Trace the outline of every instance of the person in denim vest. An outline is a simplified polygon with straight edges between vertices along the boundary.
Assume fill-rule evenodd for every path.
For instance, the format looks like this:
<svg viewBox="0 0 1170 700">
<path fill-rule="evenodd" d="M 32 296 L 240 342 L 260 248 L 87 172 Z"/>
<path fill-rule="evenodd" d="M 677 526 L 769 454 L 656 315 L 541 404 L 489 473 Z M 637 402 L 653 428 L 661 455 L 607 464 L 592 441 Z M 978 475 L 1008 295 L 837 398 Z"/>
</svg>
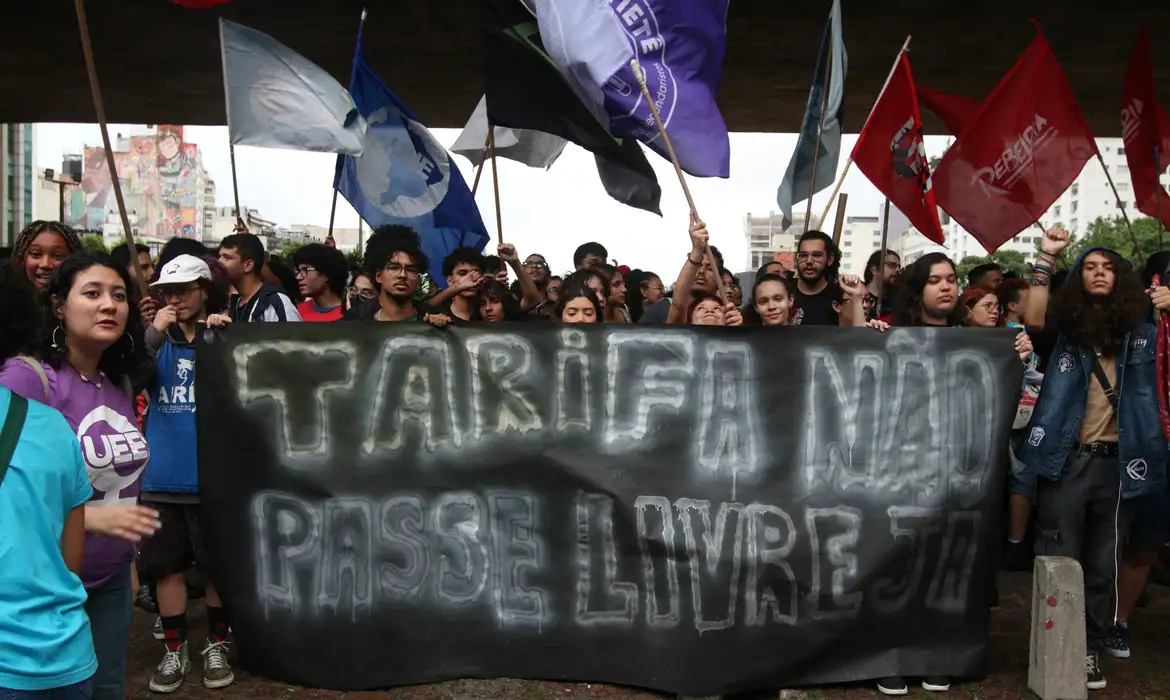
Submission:
<svg viewBox="0 0 1170 700">
<path fill-rule="evenodd" d="M 1024 319 L 1030 332 L 1044 329 L 1057 334 L 1044 385 L 1018 458 L 1037 478 L 1037 554 L 1077 559 L 1084 571 L 1085 603 L 1088 649 L 1086 668 L 1088 689 L 1104 689 L 1106 682 L 1100 663 L 1111 625 L 1116 621 L 1117 575 L 1120 548 L 1124 545 L 1134 509 L 1146 498 L 1164 491 L 1167 445 L 1160 423 L 1155 387 L 1155 327 L 1146 320 L 1148 304 L 1139 278 L 1126 261 L 1107 247 L 1090 247 L 1076 261 L 1049 314 L 1048 282 L 1058 256 L 1069 244 L 1068 232 L 1056 227 L 1044 233 Z"/>
</svg>

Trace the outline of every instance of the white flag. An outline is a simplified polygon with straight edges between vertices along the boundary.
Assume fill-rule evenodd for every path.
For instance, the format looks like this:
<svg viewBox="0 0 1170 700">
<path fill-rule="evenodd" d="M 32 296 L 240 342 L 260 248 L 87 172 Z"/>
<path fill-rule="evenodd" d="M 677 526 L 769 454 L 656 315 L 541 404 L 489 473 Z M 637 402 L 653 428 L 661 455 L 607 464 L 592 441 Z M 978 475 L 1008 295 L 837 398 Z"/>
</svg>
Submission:
<svg viewBox="0 0 1170 700">
<path fill-rule="evenodd" d="M 538 131 L 494 127 L 495 149 L 497 156 L 507 158 L 535 168 L 548 168 L 555 162 L 567 144 L 565 139 Z M 477 168 L 485 158 L 488 123 L 486 97 L 481 98 L 469 120 L 450 150 L 453 153 L 466 156 Z"/>
<path fill-rule="evenodd" d="M 230 140 L 232 144 L 343 154 L 361 156 L 367 126 L 346 89 L 324 70 L 265 34 L 221 18 L 220 33 L 226 103 Z"/>
</svg>

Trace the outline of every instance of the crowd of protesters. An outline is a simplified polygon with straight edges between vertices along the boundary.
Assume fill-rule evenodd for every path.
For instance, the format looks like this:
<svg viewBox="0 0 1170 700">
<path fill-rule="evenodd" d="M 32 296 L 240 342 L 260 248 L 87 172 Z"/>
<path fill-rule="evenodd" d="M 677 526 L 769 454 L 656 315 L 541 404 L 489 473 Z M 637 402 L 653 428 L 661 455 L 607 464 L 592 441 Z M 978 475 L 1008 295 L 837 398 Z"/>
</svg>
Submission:
<svg viewBox="0 0 1170 700">
<path fill-rule="evenodd" d="M 194 240 L 173 238 L 154 259 L 147 248 L 120 246 L 110 255 L 86 252 L 74 231 L 61 223 L 38 221 L 23 229 L 0 272 L 0 445 L 0 695 L 122 700 L 133 602 L 158 613 L 154 633 L 163 646 L 149 689 L 160 694 L 179 690 L 192 668 L 186 614 L 190 598 L 206 600 L 208 630 L 198 643 L 205 687 L 231 686 L 230 626 L 208 571 L 199 511 L 194 348 L 201 330 L 254 322 L 424 322 L 437 327 L 506 321 L 787 327 L 800 326 L 1015 328 L 1014 350 L 1026 367 L 1013 429 L 1005 565 L 1026 568 L 1032 552 L 1072 557 L 1085 568 L 1086 680 L 1090 690 L 1106 687 L 1100 656 L 1129 657 L 1128 622 L 1170 531 L 1170 499 L 1166 492 L 1167 428 L 1159 418 L 1156 313 L 1170 310 L 1170 288 L 1156 284 L 1170 257 L 1159 252 L 1142 273 L 1109 248 L 1091 247 L 1073 261 L 1060 261 L 1070 238 L 1060 228 L 1046 232 L 1037 264 L 1016 272 L 982 265 L 960 281 L 954 262 L 941 253 L 926 254 L 905 267 L 893 251 L 874 251 L 861 278 L 839 273 L 840 254 L 829 235 L 811 230 L 800 237 L 793 270 L 773 261 L 759 268 L 746 295 L 699 221 L 690 227 L 691 246 L 669 288 L 655 272 L 613 265 L 604 245 L 586 242 L 573 254 L 573 269 L 560 276 L 538 252 L 522 258 L 512 244 L 500 244 L 494 256 L 461 247 L 442 260 L 445 288 L 432 284 L 418 234 L 403 226 L 382 227 L 371 234 L 356 270 L 330 242 L 302 246 L 287 261 L 266 253 L 259 238 L 241 229 L 211 249 Z M 904 677 L 890 677 L 877 683 L 884 695 L 904 695 L 910 690 Z M 950 679 L 934 675 L 919 680 L 927 691 L 947 691 Z M 138 272 L 150 284 L 144 296 L 137 285 Z"/>
</svg>

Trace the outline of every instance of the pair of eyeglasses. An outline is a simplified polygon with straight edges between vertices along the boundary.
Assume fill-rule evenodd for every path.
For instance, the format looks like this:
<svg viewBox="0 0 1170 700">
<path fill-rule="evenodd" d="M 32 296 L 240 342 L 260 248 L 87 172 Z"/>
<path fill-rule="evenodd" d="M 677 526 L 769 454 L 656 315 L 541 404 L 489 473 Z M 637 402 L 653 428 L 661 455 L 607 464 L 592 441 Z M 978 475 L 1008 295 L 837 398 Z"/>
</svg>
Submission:
<svg viewBox="0 0 1170 700">
<path fill-rule="evenodd" d="M 536 269 L 542 268 L 547 269 L 548 266 L 547 263 L 538 261 L 525 261 L 523 264 L 523 268 Z"/>
<path fill-rule="evenodd" d="M 310 274 L 317 271 L 317 268 L 309 265 L 300 265 L 295 270 L 295 276 L 306 277 Z"/>
<path fill-rule="evenodd" d="M 827 256 L 825 252 L 821 251 L 816 251 L 814 252 L 798 252 L 796 256 L 797 260 L 806 260 L 810 259 L 817 260 L 824 260 Z"/>
<path fill-rule="evenodd" d="M 369 300 L 376 297 L 376 290 L 370 289 L 351 287 L 349 290 L 349 295 L 353 298 L 357 298 L 363 300 Z"/>
<path fill-rule="evenodd" d="M 392 275 L 403 274 L 408 277 L 418 277 L 421 273 L 420 269 L 412 265 L 404 266 L 398 263 L 392 262 L 384 266 L 384 270 Z"/>
</svg>

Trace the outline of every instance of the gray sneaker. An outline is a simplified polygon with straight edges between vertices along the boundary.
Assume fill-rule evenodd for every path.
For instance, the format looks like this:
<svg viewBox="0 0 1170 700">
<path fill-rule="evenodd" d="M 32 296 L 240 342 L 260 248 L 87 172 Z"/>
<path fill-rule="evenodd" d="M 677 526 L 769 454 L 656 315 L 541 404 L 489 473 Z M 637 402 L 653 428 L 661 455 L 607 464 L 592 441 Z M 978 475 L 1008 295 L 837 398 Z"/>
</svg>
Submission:
<svg viewBox="0 0 1170 700">
<path fill-rule="evenodd" d="M 176 651 L 168 648 L 155 673 L 150 682 L 149 687 L 152 692 L 161 693 L 171 693 L 177 690 L 182 684 L 190 668 L 187 643 L 185 641 Z"/>
<path fill-rule="evenodd" d="M 214 641 L 209 639 L 202 653 L 204 660 L 204 686 L 210 689 L 224 688 L 231 685 L 234 681 L 234 674 L 228 659 L 228 641 Z"/>
</svg>

